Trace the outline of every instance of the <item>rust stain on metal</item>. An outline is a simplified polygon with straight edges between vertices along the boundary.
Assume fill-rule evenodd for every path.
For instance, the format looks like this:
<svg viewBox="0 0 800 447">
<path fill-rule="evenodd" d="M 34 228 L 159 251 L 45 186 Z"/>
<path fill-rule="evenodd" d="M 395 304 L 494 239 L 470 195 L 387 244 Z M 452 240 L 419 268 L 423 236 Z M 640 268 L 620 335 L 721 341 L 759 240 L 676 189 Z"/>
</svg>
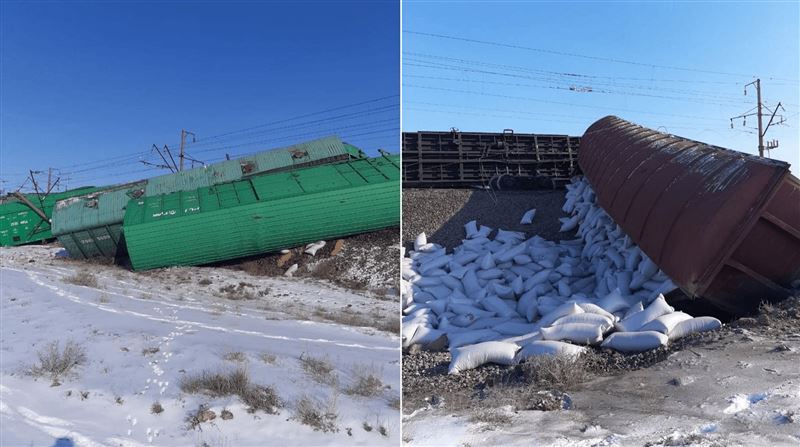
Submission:
<svg viewBox="0 0 800 447">
<path fill-rule="evenodd" d="M 595 122 L 582 137 L 579 165 L 595 190 L 600 204 L 637 244 L 690 296 L 706 298 L 728 311 L 741 312 L 754 308 L 762 300 L 786 297 L 791 282 L 800 278 L 800 180 L 790 174 L 788 163 L 758 157 L 655 131 L 609 115 Z"/>
</svg>

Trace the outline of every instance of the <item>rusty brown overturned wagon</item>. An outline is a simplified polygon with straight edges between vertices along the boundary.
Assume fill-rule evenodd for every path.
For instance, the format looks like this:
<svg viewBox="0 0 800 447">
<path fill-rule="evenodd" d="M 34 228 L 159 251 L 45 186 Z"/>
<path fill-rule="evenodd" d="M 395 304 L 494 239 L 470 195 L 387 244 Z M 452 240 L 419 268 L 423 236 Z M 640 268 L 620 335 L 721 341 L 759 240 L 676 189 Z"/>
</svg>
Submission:
<svg viewBox="0 0 800 447">
<path fill-rule="evenodd" d="M 691 297 L 703 297 L 722 309 L 735 313 L 751 311 L 763 300 L 778 300 L 790 294 L 791 283 L 800 279 L 800 180 L 789 173 L 789 163 L 759 157 L 655 131 L 609 115 L 591 125 L 582 137 L 579 165 L 595 190 L 599 203 L 637 244 L 652 259 Z"/>
</svg>

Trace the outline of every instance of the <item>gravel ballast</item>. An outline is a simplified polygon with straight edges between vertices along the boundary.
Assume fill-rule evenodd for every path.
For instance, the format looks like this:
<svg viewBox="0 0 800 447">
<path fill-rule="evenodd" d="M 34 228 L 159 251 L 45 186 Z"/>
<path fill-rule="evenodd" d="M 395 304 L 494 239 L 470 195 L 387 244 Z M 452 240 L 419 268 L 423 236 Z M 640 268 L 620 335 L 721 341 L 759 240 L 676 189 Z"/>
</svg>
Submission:
<svg viewBox="0 0 800 447">
<path fill-rule="evenodd" d="M 473 189 L 418 189 L 404 188 L 402 201 L 403 207 L 402 233 L 404 246 L 409 249 L 418 234 L 425 231 L 429 240 L 434 241 L 451 250 L 464 239 L 464 224 L 475 219 L 482 225 L 509 230 L 525 232 L 529 236 L 537 234 L 549 240 L 559 240 L 571 237 L 568 233 L 559 233 L 560 224 L 557 218 L 566 216 L 561 210 L 564 199 L 564 190 L 493 191 Z M 519 224 L 522 215 L 533 207 L 537 210 L 533 223 L 529 225 Z"/>
</svg>

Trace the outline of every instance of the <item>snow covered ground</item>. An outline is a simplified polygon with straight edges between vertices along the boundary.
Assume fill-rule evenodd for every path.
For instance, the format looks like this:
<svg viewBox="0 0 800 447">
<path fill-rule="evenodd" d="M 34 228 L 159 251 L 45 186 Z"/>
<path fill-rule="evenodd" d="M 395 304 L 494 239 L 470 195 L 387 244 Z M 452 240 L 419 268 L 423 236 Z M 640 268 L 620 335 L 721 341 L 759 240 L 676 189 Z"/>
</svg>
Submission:
<svg viewBox="0 0 800 447">
<path fill-rule="evenodd" d="M 0 287 L 2 378 L 0 389 L 0 446 L 55 445 L 59 438 L 68 438 L 77 446 L 201 445 L 220 446 L 272 445 L 397 445 L 399 441 L 400 352 L 398 336 L 370 327 L 353 326 L 354 322 L 375 321 L 378 328 L 397 317 L 397 299 L 359 295 L 321 281 L 254 277 L 243 272 L 213 268 L 175 268 L 137 274 L 115 266 L 91 265 L 63 259 L 60 248 L 33 246 L 0 249 Z M 251 414 L 237 396 L 215 397 L 181 392 L 180 381 L 206 371 L 223 373 L 244 368 L 252 383 L 273 387 L 285 404 L 277 416 L 260 411 Z M 52 379 L 28 374 L 40 351 L 53 341 L 74 341 L 85 349 L 86 361 L 52 387 Z M 304 395 L 329 405 L 335 398 L 337 432 L 316 431 L 296 420 L 296 404 Z M 301 358 L 317 358 L 334 365 L 335 384 L 315 380 L 303 367 Z M 381 389 L 366 398 L 349 391 L 365 372 L 380 378 Z M 218 416 L 192 429 L 185 420 L 203 403 Z M 97 279 L 98 288 L 76 285 L 64 281 L 85 270 Z M 159 402 L 164 411 L 154 415 L 150 407 Z M 234 416 L 224 421 L 220 416 L 224 408 Z"/>
</svg>

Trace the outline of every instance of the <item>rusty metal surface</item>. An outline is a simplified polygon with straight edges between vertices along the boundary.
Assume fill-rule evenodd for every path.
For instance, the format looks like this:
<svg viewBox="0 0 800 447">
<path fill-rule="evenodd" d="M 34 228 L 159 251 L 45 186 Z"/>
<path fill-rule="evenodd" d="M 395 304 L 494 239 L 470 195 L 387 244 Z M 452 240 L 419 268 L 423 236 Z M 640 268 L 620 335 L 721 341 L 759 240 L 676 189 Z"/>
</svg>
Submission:
<svg viewBox="0 0 800 447">
<path fill-rule="evenodd" d="M 800 181 L 791 175 L 787 163 L 754 156 L 651 130 L 612 116 L 597 120 L 582 137 L 579 165 L 594 188 L 600 204 L 636 243 L 690 296 L 707 298 L 719 307 L 736 312 L 748 311 L 764 299 L 779 299 L 787 295 L 790 283 L 800 277 Z"/>
</svg>

